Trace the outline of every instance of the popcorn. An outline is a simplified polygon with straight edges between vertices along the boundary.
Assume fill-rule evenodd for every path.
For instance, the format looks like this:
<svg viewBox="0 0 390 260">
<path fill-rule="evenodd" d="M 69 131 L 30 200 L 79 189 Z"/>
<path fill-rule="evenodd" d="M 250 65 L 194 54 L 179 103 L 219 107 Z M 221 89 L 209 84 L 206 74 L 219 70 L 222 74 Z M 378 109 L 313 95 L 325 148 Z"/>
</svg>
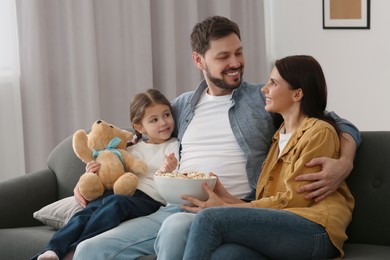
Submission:
<svg viewBox="0 0 390 260">
<path fill-rule="evenodd" d="M 212 176 L 208 173 L 198 172 L 185 172 L 179 173 L 181 172 L 170 173 L 160 172 L 160 171 L 155 174 L 158 176 L 160 176 L 169 178 L 184 179 L 208 179 Z"/>
</svg>

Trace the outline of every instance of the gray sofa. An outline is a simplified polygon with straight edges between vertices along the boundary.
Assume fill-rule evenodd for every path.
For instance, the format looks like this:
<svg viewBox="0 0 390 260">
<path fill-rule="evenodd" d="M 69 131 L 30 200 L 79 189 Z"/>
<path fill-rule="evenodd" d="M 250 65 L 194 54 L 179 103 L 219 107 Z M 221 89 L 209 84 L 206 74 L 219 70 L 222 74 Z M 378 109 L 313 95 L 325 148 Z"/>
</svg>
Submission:
<svg viewBox="0 0 390 260">
<path fill-rule="evenodd" d="M 33 213 L 44 206 L 58 200 L 72 195 L 74 187 L 80 174 L 84 172 L 85 165 L 73 154 L 71 136 L 58 145 L 51 153 L 48 158 L 48 168 L 42 170 L 6 180 L 0 182 L 0 259 L 17 260 L 27 259 L 42 250 L 44 246 L 56 230 L 44 225 L 33 218 Z M 390 146 L 390 131 L 386 132 L 362 132 L 363 142 L 357 153 L 353 172 L 347 181 L 356 201 L 356 207 L 353 215 L 353 219 L 347 231 L 349 239 L 345 245 L 346 259 L 390 259 Z"/>
</svg>

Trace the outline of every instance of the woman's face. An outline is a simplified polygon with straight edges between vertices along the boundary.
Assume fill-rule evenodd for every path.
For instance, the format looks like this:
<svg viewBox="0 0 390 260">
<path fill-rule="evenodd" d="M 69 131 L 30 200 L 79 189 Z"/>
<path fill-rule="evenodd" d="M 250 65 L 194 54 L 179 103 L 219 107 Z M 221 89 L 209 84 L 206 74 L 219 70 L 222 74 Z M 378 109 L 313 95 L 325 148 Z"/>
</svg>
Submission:
<svg viewBox="0 0 390 260">
<path fill-rule="evenodd" d="M 268 83 L 260 90 L 265 94 L 266 101 L 265 110 L 269 112 L 273 112 L 278 113 L 283 115 L 289 111 L 297 101 L 296 97 L 297 91 L 300 91 L 300 89 L 294 90 L 296 89 L 291 89 L 289 83 L 282 78 L 279 73 L 275 66 L 270 75 Z"/>
</svg>

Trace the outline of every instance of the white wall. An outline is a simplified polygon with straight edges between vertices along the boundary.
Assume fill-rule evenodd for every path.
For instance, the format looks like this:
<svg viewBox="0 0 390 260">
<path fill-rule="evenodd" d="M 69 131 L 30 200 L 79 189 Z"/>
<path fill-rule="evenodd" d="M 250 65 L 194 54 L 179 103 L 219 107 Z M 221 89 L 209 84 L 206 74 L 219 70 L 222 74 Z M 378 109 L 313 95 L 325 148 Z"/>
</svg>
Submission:
<svg viewBox="0 0 390 260">
<path fill-rule="evenodd" d="M 390 19 L 388 12 L 390 8 L 390 0 L 377 0 L 371 1 L 371 30 L 323 30 L 322 25 L 322 0 L 265 0 L 265 18 L 268 25 L 267 32 L 267 50 L 269 57 L 270 69 L 274 60 L 288 55 L 299 54 L 308 54 L 314 56 L 321 64 L 327 79 L 328 87 L 328 110 L 334 110 L 341 116 L 351 121 L 361 130 L 390 130 L 390 119 L 388 115 L 390 111 L 390 35 L 389 31 Z"/>
</svg>

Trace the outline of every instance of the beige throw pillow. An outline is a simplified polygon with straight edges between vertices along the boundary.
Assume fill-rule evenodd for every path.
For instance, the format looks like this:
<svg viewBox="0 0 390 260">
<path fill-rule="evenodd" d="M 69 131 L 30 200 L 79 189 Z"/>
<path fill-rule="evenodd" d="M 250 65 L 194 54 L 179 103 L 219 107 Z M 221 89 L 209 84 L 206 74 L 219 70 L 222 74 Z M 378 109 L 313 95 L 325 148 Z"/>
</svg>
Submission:
<svg viewBox="0 0 390 260">
<path fill-rule="evenodd" d="M 52 203 L 33 213 L 33 217 L 43 223 L 56 229 L 59 229 L 66 225 L 69 220 L 75 213 L 79 211 L 84 208 L 77 202 L 74 196 L 71 196 Z"/>
</svg>

